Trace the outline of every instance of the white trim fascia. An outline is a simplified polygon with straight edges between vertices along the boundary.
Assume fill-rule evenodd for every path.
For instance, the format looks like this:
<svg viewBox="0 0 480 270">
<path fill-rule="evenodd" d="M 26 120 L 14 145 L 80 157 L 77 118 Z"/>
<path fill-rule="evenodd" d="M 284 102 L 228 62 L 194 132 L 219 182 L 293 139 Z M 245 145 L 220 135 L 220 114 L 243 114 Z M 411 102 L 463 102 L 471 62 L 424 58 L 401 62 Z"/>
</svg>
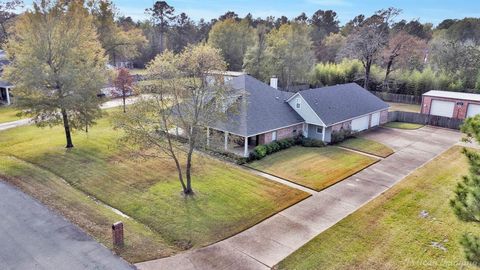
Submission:
<svg viewBox="0 0 480 270">
<path fill-rule="evenodd" d="M 379 112 L 381 112 L 389 109 L 387 108 L 383 109 L 381 109 L 376 111 L 370 112 L 366 114 L 354 117 L 349 119 L 343 120 L 339 122 L 334 123 L 328 126 L 325 127 L 330 127 L 335 125 L 349 121 L 359 118 L 372 114 Z"/>
<path fill-rule="evenodd" d="M 298 91 L 297 93 L 296 93 L 286 100 L 284 101 L 287 102 L 287 103 L 292 100 L 295 96 L 300 95 Z"/>
</svg>

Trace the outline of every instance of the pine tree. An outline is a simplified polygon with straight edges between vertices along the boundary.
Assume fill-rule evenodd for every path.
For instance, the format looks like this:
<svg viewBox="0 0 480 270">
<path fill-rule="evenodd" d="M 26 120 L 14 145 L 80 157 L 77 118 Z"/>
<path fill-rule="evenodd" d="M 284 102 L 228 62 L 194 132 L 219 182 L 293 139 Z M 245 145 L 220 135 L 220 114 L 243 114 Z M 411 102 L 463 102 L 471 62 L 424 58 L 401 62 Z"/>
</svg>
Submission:
<svg viewBox="0 0 480 270">
<path fill-rule="evenodd" d="M 464 176 L 461 182 L 457 184 L 455 191 L 455 198 L 450 201 L 450 205 L 452 206 L 454 212 L 460 220 L 467 222 L 472 222 L 480 224 L 480 153 L 471 150 L 465 149 L 463 151 L 468 160 L 470 168 L 468 176 Z M 469 233 L 465 233 L 462 237 L 460 241 L 464 249 L 466 257 L 468 260 L 476 264 L 480 264 L 480 237 L 473 235 Z M 480 142 L 480 116 L 476 116 L 472 118 L 468 118 L 462 128 L 462 130 L 470 139 L 474 138 L 478 142 Z"/>
</svg>

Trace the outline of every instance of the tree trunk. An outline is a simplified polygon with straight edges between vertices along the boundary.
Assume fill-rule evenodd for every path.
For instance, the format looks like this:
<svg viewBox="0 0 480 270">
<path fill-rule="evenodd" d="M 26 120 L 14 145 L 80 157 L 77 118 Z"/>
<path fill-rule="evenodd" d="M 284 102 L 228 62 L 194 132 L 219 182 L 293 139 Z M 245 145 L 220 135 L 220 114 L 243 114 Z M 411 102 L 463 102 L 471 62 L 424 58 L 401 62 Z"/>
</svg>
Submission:
<svg viewBox="0 0 480 270">
<path fill-rule="evenodd" d="M 389 90 L 388 83 L 388 79 L 389 75 L 391 72 L 392 65 L 393 63 L 393 59 L 390 59 L 387 64 L 383 86 L 384 91 L 388 91 Z"/>
<path fill-rule="evenodd" d="M 67 143 L 66 148 L 73 148 L 74 146 L 72 142 L 71 134 L 68 117 L 67 113 L 65 109 L 62 109 L 61 112 L 63 119 L 64 126 L 66 138 Z"/>
<path fill-rule="evenodd" d="M 370 62 L 367 62 L 365 66 L 365 73 L 364 84 L 364 88 L 367 90 L 369 90 L 370 72 L 371 64 Z"/>
<path fill-rule="evenodd" d="M 126 92 L 127 91 L 123 90 L 123 96 L 122 94 L 123 104 L 123 112 L 126 113 Z"/>
<path fill-rule="evenodd" d="M 192 160 L 192 156 L 193 152 L 194 151 L 190 150 L 187 157 L 186 172 L 186 188 L 183 192 L 187 195 L 193 195 L 193 191 L 191 183 L 191 174 Z"/>
</svg>

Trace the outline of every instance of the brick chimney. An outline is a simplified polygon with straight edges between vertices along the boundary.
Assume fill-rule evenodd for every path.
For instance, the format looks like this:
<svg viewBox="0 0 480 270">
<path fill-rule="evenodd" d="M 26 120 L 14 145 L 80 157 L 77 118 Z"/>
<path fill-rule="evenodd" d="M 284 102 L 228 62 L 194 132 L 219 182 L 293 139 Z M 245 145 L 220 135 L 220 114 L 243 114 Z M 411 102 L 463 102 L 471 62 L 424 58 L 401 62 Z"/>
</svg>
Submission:
<svg viewBox="0 0 480 270">
<path fill-rule="evenodd" d="M 278 78 L 276 76 L 272 76 L 272 78 L 270 80 L 270 86 L 276 89 L 278 89 Z"/>
</svg>

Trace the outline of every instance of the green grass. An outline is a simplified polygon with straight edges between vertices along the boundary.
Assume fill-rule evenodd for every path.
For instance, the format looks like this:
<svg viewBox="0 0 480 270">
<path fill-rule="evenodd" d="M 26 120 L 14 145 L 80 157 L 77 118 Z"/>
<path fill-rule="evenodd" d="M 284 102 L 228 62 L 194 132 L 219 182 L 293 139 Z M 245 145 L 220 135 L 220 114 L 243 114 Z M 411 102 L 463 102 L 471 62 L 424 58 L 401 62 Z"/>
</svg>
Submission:
<svg viewBox="0 0 480 270">
<path fill-rule="evenodd" d="M 316 148 L 294 147 L 274 154 L 266 157 L 262 160 L 254 162 L 248 165 L 255 169 L 266 172 L 302 185 L 319 191 L 328 187 L 338 182 L 376 162 L 376 159 L 349 151 L 341 149 L 337 147 L 329 146 L 330 147 Z"/>
<path fill-rule="evenodd" d="M 411 112 L 420 113 L 421 109 L 421 106 L 417 104 L 411 104 L 397 103 L 393 103 L 389 102 L 388 104 L 391 106 L 389 110 L 392 111 L 400 111 Z"/>
<path fill-rule="evenodd" d="M 12 106 L 0 106 L 0 123 L 3 123 L 15 121 L 22 119 L 21 117 L 16 116 L 16 114 L 20 112 L 18 109 Z"/>
<path fill-rule="evenodd" d="M 363 138 L 351 138 L 341 143 L 340 146 L 358 151 L 363 152 L 381 157 L 387 157 L 395 152 L 389 147 L 385 145 L 375 141 L 370 140 Z"/>
<path fill-rule="evenodd" d="M 461 147 L 454 147 L 430 163 L 414 172 L 397 185 L 382 195 L 318 236 L 281 262 L 276 268 L 281 269 L 465 269 L 477 269 L 465 262 L 463 250 L 459 242 L 460 236 L 465 232 L 470 232 L 480 236 L 480 227 L 476 224 L 460 222 L 454 214 L 449 204 L 449 198 L 452 198 L 455 185 L 468 170 L 468 164 L 461 152 Z M 440 242 L 447 250 L 445 251 L 432 246 L 432 242 Z M 422 218 L 419 213 L 424 210 L 430 214 L 427 218 Z"/>
<path fill-rule="evenodd" d="M 385 127 L 401 129 L 410 130 L 415 130 L 424 127 L 424 125 L 411 123 L 399 122 L 390 122 L 384 125 Z"/>
<path fill-rule="evenodd" d="M 181 186 L 177 179 L 175 167 L 169 159 L 143 160 L 133 160 L 128 153 L 118 148 L 116 142 L 120 132 L 111 129 L 108 118 L 99 121 L 98 125 L 92 128 L 89 134 L 75 133 L 73 139 L 76 148 L 69 150 L 64 149 L 65 138 L 61 127 L 39 129 L 33 126 L 17 128 L 0 133 L 0 178 L 8 178 L 12 182 L 22 186 L 28 193 L 63 213 L 105 245 L 110 245 L 110 223 L 119 217 L 114 218 L 100 206 L 89 203 L 79 197 L 80 191 L 112 206 L 132 217 L 139 226 L 126 226 L 127 234 L 135 236 L 138 241 L 118 252 L 130 262 L 135 262 L 167 256 L 186 248 L 205 246 L 235 234 L 251 226 L 277 212 L 307 197 L 306 193 L 251 174 L 244 170 L 211 158 L 195 156 L 193 171 L 193 187 L 196 193 L 194 197 L 186 198 L 181 195 Z M 77 206 L 78 213 L 68 214 L 72 205 Z M 37 193 L 59 194 L 57 197 L 45 196 Z M 70 189 L 62 179 L 74 187 Z M 85 218 L 76 220 L 75 214 Z M 126 241 L 134 241 L 127 236 Z M 56 188 L 63 191 L 57 193 Z"/>
</svg>

